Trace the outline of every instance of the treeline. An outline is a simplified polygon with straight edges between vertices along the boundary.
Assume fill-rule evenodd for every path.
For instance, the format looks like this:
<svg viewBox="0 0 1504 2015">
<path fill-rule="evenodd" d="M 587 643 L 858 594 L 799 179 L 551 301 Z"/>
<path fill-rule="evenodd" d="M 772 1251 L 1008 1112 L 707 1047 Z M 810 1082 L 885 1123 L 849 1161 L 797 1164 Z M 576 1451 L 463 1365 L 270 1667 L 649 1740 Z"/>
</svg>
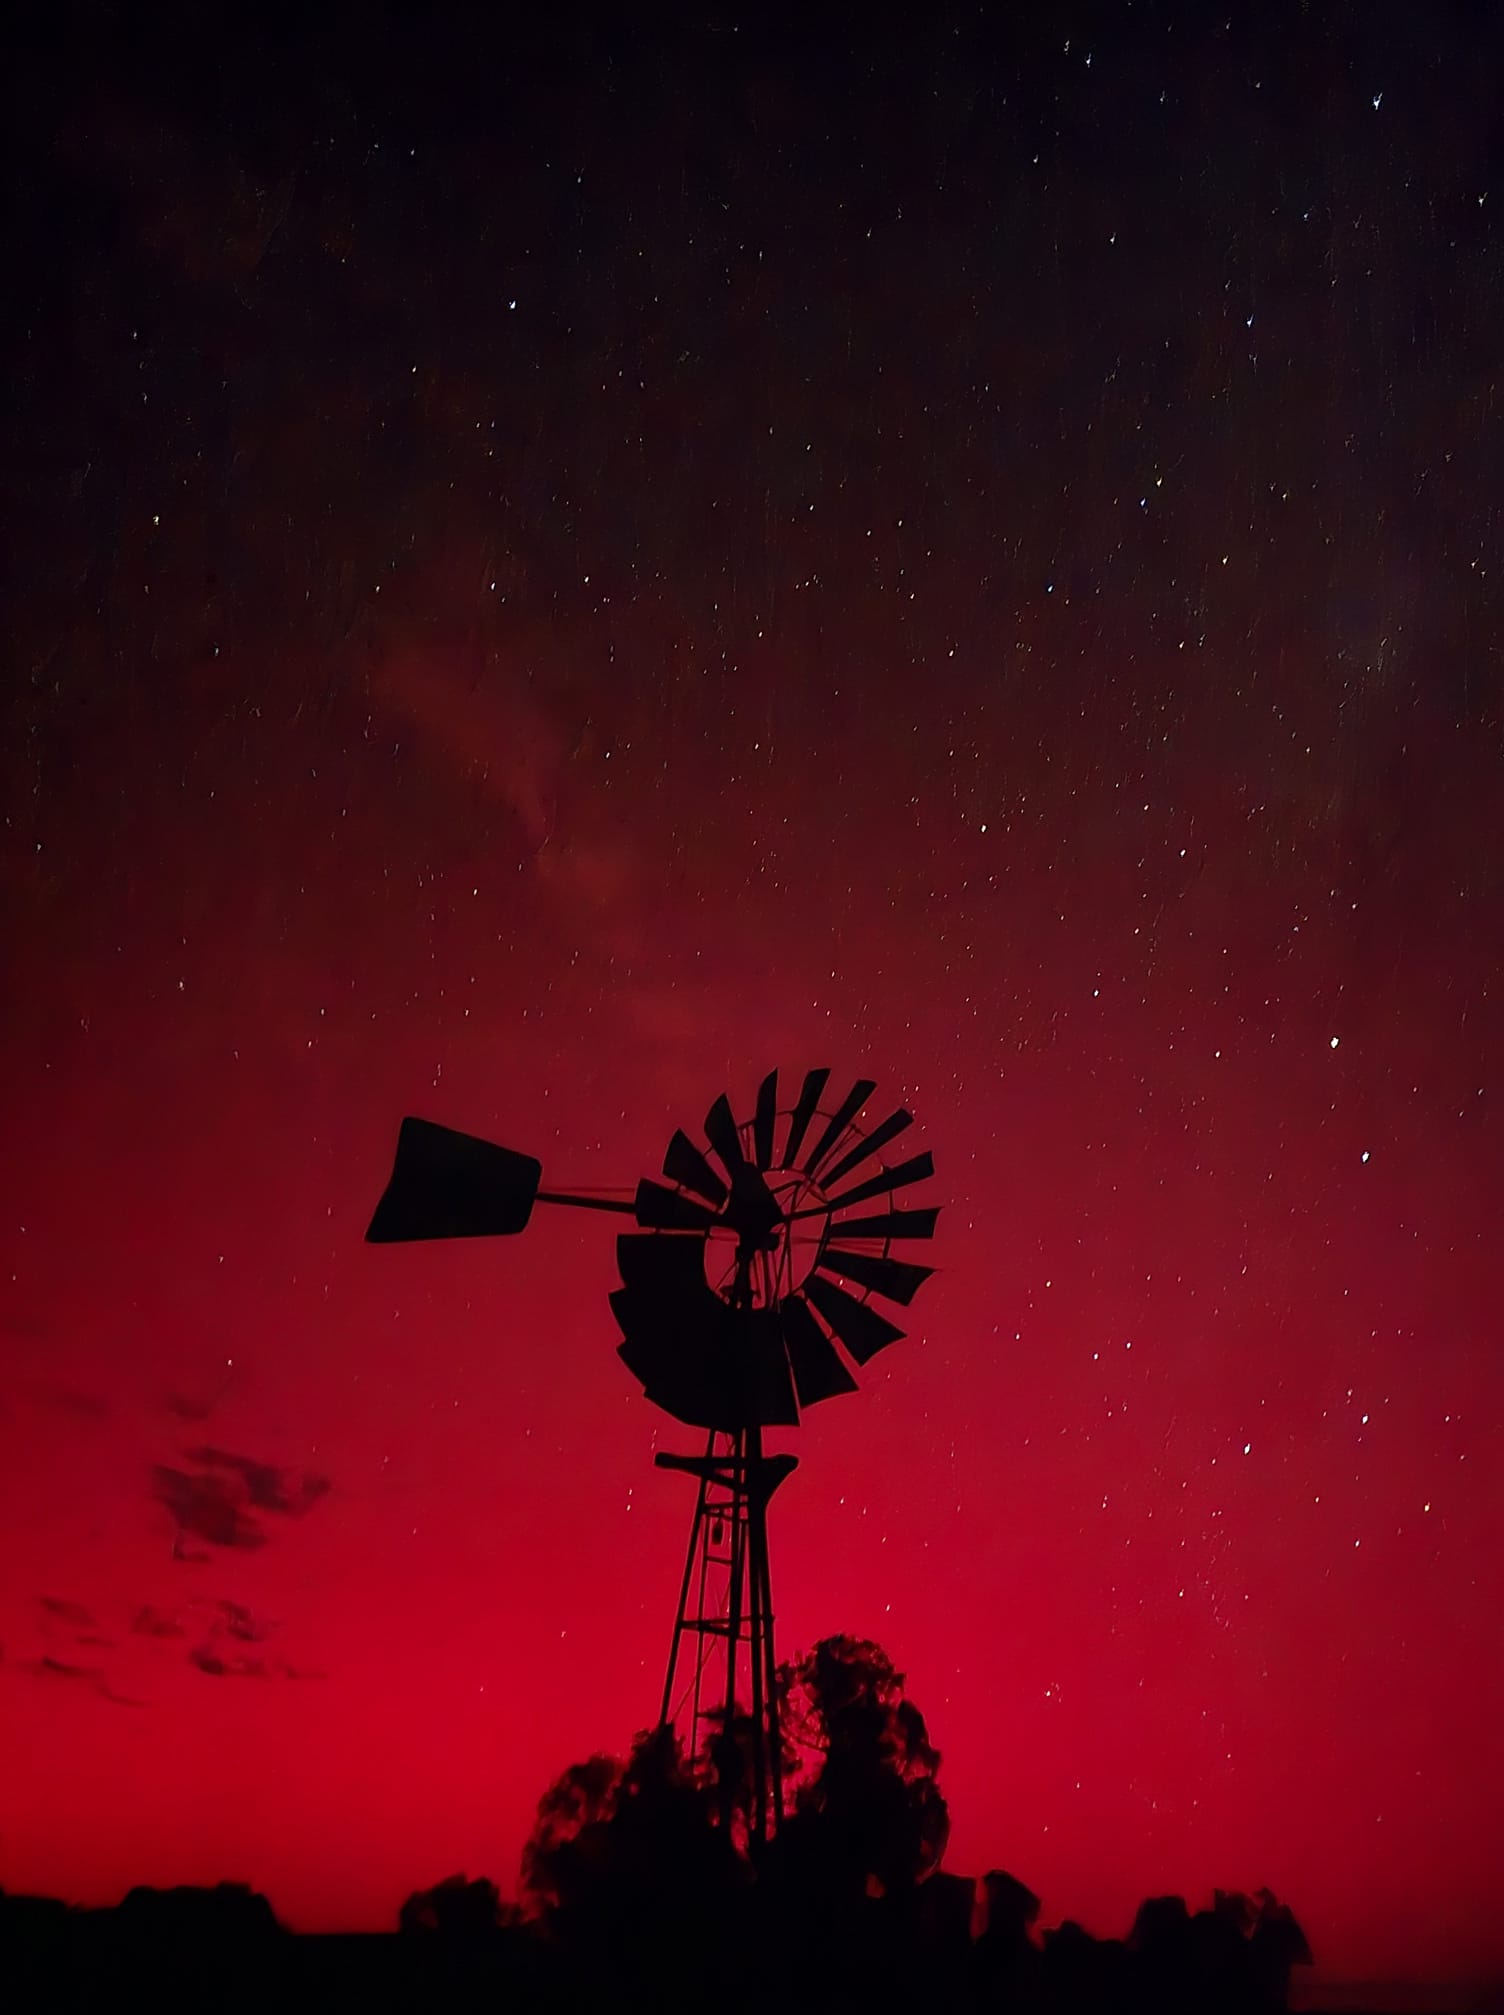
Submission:
<svg viewBox="0 0 1504 2015">
<path fill-rule="evenodd" d="M 565 1771 L 541 1799 L 515 1900 L 505 1903 L 493 1881 L 455 1876 L 406 1899 L 395 1938 L 288 1938 L 265 1900 L 242 1888 L 131 1893 L 116 1912 L 78 1912 L 35 1899 L 0 1897 L 0 2002 L 17 1986 L 45 2007 L 100 2006 L 139 1986 L 155 2006 L 371 2008 L 821 2010 L 823 2015 L 876 2015 L 887 2009 L 961 2015 L 1272 2015 L 1286 2007 L 1292 1969 L 1312 1956 L 1294 1916 L 1270 1894 L 1221 1893 L 1194 1914 L 1178 1896 L 1146 1900 L 1123 1938 L 1096 1939 L 1073 1922 L 1039 1933 L 1040 1901 L 1019 1879 L 995 1870 L 976 1883 L 941 1867 L 950 1821 L 937 1776 L 941 1758 L 891 1662 L 871 1643 L 833 1637 L 782 1670 L 787 1814 L 771 1842 L 749 1840 L 750 1730 L 733 1722 L 700 1758 L 685 1761 L 670 1730 L 642 1735 L 625 1761 L 597 1755 Z"/>
</svg>

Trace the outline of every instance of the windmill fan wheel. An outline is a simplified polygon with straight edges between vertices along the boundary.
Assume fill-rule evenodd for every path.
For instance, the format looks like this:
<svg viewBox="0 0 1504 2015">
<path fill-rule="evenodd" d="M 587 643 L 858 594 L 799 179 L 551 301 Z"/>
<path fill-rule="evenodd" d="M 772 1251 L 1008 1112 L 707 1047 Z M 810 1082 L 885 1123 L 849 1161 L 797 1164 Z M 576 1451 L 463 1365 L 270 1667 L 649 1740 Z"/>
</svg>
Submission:
<svg viewBox="0 0 1504 2015">
<path fill-rule="evenodd" d="M 647 1178 L 638 1185 L 633 1212 L 639 1229 L 617 1239 L 621 1286 L 610 1299 L 624 1339 L 618 1352 L 653 1402 L 685 1424 L 732 1433 L 754 1427 L 795 1425 L 801 1409 L 858 1387 L 853 1372 L 905 1333 L 873 1304 L 873 1296 L 906 1306 L 932 1269 L 893 1255 L 896 1243 L 932 1237 L 939 1210 L 901 1206 L 899 1194 L 934 1174 L 928 1151 L 886 1166 L 881 1154 L 913 1121 L 902 1108 L 868 1129 L 861 1118 L 876 1083 L 859 1079 L 839 1102 L 825 1103 L 829 1070 L 809 1071 L 793 1106 L 781 1109 L 776 1071 L 761 1081 L 752 1117 L 738 1122 L 724 1093 L 705 1116 L 705 1148 L 677 1130 L 663 1160 L 663 1182 Z"/>
</svg>

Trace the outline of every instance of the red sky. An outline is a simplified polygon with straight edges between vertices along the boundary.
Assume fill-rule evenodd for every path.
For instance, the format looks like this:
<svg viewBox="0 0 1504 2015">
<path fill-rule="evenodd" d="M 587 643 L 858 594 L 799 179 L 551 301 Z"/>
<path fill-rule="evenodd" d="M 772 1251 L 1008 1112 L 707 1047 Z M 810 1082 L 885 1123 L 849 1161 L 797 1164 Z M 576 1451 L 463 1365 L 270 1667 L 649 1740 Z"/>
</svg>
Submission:
<svg viewBox="0 0 1504 2015">
<path fill-rule="evenodd" d="M 1498 293 L 1467 118 L 1442 131 L 1397 70 L 1357 43 L 1308 82 L 1254 39 L 1173 53 L 1124 29 L 1089 73 L 1045 45 L 975 52 L 1029 88 L 960 106 L 967 61 L 926 44 L 945 118 L 890 159 L 881 152 L 914 52 L 887 52 L 830 134 L 824 89 L 711 38 L 611 61 L 656 103 L 706 93 L 648 136 L 560 58 L 523 137 L 497 138 L 469 101 L 443 131 L 451 49 L 403 97 L 403 52 L 327 88 L 310 57 L 289 107 L 212 122 L 132 73 L 77 78 L 59 55 L 29 113 L 40 164 L 25 248 L 40 302 L 20 344 L 36 496 L 6 729 L 5 937 L 22 952 L 2 1011 L 12 1142 L 0 1180 L 5 1376 L 0 1402 L 0 1885 L 107 1901 L 132 1883 L 248 1879 L 297 1927 L 389 1924 L 407 1890 L 461 1867 L 511 1885 L 536 1796 L 570 1760 L 625 1743 L 655 1712 L 691 1501 L 651 1454 L 695 1439 L 652 1411 L 614 1355 L 612 1224 L 546 1212 L 515 1242 L 374 1250 L 361 1241 L 406 1111 L 536 1152 L 554 1184 L 632 1185 L 725 1088 L 742 1112 L 767 1067 L 867 1075 L 917 1114 L 945 1213 L 909 1337 L 787 1439 L 802 1466 L 772 1508 L 780 1645 L 847 1629 L 886 1645 L 944 1750 L 954 1869 L 1011 1868 L 1063 1915 L 1118 1932 L 1146 1892 L 1268 1884 L 1297 1909 L 1328 1977 L 1480 1980 L 1504 1972 L 1495 1889 L 1504 1627 L 1491 1594 L 1504 1537 L 1495 1224 L 1501 1199 L 1497 595 L 1472 343 Z M 1144 143 L 1126 191 L 1093 121 Z M 1135 234 L 1131 284 L 1104 261 L 1115 229 Z M 1461 60 L 1439 30 L 1426 91 Z"/>
</svg>

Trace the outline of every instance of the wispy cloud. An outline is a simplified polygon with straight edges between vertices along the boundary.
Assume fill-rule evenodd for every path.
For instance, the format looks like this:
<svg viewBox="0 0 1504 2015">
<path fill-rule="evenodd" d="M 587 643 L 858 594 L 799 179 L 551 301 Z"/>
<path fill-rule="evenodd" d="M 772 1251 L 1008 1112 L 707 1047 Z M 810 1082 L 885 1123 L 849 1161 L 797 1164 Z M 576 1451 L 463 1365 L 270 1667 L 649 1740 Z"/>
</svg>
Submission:
<svg viewBox="0 0 1504 2015">
<path fill-rule="evenodd" d="M 109 1401 L 100 1395 L 54 1381 L 36 1381 L 25 1389 L 34 1402 L 52 1411 L 81 1422 L 102 1422 L 112 1417 L 113 1409 Z"/>
<path fill-rule="evenodd" d="M 211 1609 L 214 1619 L 212 1629 L 240 1642 L 253 1643 L 265 1641 L 277 1627 L 274 1623 L 258 1617 L 245 1605 L 226 1599 L 220 1599 L 207 1605 Z"/>
<path fill-rule="evenodd" d="M 96 1620 L 92 1612 L 80 1603 L 67 1599 L 44 1595 L 38 1600 L 45 1617 L 76 1630 L 90 1630 L 96 1627 Z"/>
<path fill-rule="evenodd" d="M 188 1653 L 189 1662 L 208 1676 L 218 1678 L 247 1678 L 264 1680 L 274 1676 L 272 1666 L 264 1658 L 223 1653 L 209 1644 L 194 1646 Z"/>
<path fill-rule="evenodd" d="M 221 1599 L 204 1604 L 209 1612 L 208 1637 L 191 1648 L 187 1655 L 189 1663 L 205 1676 L 217 1679 L 278 1680 L 298 1680 L 318 1676 L 262 1649 L 248 1650 L 245 1646 L 264 1646 L 279 1626 L 237 1602 Z"/>
<path fill-rule="evenodd" d="M 39 1658 L 19 1665 L 14 1669 L 44 1682 L 64 1684 L 87 1690 L 114 1705 L 142 1709 L 147 1703 L 115 1691 L 102 1667 L 80 1665 L 45 1654 Z"/>
<path fill-rule="evenodd" d="M 34 1662 L 33 1668 L 40 1677 L 102 1685 L 106 1682 L 103 1668 L 80 1666 L 45 1654 Z"/>
<path fill-rule="evenodd" d="M 554 836 L 560 773 L 570 754 L 569 736 L 536 696 L 524 672 L 493 667 L 469 670 L 425 653 L 411 652 L 386 667 L 377 680 L 377 697 L 462 775 L 475 779 L 514 812 L 529 850 L 536 854 Z"/>
<path fill-rule="evenodd" d="M 157 1640 L 179 1639 L 187 1635 L 187 1630 L 178 1618 L 149 1604 L 139 1606 L 131 1620 L 130 1628 L 133 1634 Z"/>
</svg>

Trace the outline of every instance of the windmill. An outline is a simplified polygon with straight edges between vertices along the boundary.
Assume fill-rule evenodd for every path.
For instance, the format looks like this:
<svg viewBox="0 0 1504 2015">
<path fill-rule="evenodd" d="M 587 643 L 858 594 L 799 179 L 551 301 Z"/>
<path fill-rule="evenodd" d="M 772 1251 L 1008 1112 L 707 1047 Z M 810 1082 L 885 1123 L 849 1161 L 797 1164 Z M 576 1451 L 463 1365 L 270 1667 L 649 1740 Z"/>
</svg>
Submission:
<svg viewBox="0 0 1504 2015">
<path fill-rule="evenodd" d="M 616 1239 L 621 1285 L 609 1299 L 623 1338 L 617 1352 L 653 1404 L 707 1436 L 700 1454 L 658 1453 L 656 1465 L 694 1477 L 697 1493 L 663 1692 L 661 1722 L 674 1721 L 676 1702 L 690 1706 L 688 1753 L 698 1755 L 712 1729 L 724 1818 L 729 1820 L 742 1762 L 737 1730 L 751 1733 L 750 1832 L 764 1839 L 781 1819 L 781 1755 L 767 1530 L 767 1502 L 796 1466 L 795 1456 L 764 1453 L 764 1430 L 796 1426 L 802 1409 L 858 1388 L 854 1372 L 905 1333 L 873 1304 L 873 1296 L 906 1306 L 932 1270 L 894 1255 L 896 1245 L 933 1236 L 938 1209 L 904 1207 L 899 1194 L 934 1174 L 928 1151 L 888 1164 L 883 1153 L 913 1120 L 902 1108 L 868 1129 L 862 1116 L 876 1083 L 860 1078 L 839 1101 L 827 1101 L 829 1070 L 808 1071 L 792 1107 L 780 1107 L 777 1071 L 762 1079 L 750 1118 L 738 1121 L 724 1093 L 705 1115 L 703 1148 L 681 1130 L 673 1133 L 662 1166 L 663 1181 L 643 1179 L 631 1200 L 544 1188 L 538 1159 L 419 1118 L 402 1121 L 393 1172 L 365 1236 L 373 1243 L 519 1234 L 538 1203 L 614 1212 L 636 1221 Z M 737 1687 L 745 1650 L 751 1716 L 744 1720 Z"/>
</svg>

